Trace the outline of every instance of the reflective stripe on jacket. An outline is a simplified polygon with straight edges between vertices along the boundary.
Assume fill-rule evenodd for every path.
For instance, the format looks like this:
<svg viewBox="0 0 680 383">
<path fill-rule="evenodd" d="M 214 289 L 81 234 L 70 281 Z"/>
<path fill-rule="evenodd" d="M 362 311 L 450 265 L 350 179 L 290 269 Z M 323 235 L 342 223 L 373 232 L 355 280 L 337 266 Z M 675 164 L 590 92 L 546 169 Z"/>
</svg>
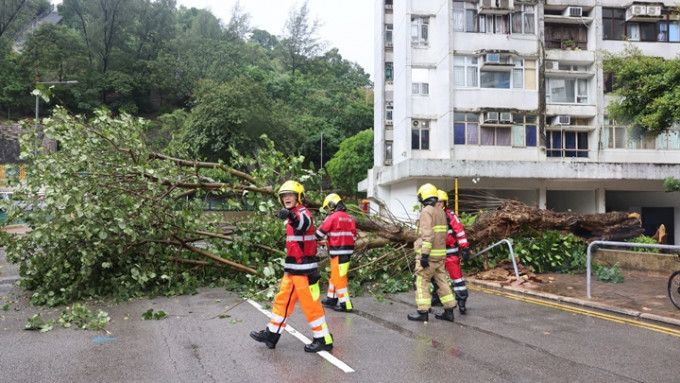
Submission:
<svg viewBox="0 0 680 383">
<path fill-rule="evenodd" d="M 332 258 L 341 255 L 349 256 L 353 253 L 355 241 L 357 236 L 355 220 L 344 211 L 339 210 L 332 213 L 326 218 L 321 226 L 317 230 L 315 234 L 317 239 L 328 236 L 329 254 Z"/>
<path fill-rule="evenodd" d="M 318 270 L 318 265 L 316 255 L 316 239 L 314 234 L 315 230 L 311 213 L 304 205 L 299 204 L 290 211 L 296 215 L 297 223 L 287 219 L 286 238 L 287 256 L 284 263 L 285 272 L 296 275 L 310 275 Z M 297 225 L 293 226 L 294 222 Z"/>
<path fill-rule="evenodd" d="M 418 241 L 414 244 L 416 252 L 420 252 L 422 255 L 439 256 L 446 256 L 446 241 L 448 230 L 446 215 L 442 209 L 431 205 L 426 205 L 423 209 L 420 216 L 417 232 L 423 241 Z"/>
<path fill-rule="evenodd" d="M 449 209 L 445 209 L 446 215 L 447 213 L 449 223 L 448 234 L 446 242 L 446 251 L 447 255 L 454 255 L 458 254 L 459 248 L 468 248 L 469 244 L 465 233 L 463 224 L 457 216 Z"/>
</svg>

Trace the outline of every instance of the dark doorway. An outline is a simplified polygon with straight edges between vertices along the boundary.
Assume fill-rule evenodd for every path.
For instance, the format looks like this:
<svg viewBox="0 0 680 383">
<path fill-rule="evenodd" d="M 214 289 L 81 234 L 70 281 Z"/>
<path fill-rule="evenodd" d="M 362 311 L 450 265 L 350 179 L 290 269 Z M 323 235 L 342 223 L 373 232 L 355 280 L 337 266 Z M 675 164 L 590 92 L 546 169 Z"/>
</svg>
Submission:
<svg viewBox="0 0 680 383">
<path fill-rule="evenodd" d="M 645 231 L 645 235 L 651 237 L 654 235 L 661 224 L 665 225 L 667 236 L 666 244 L 673 245 L 675 244 L 674 237 L 674 207 L 669 207 L 647 208 L 643 207 L 641 211 L 642 215 L 642 225 Z"/>
</svg>

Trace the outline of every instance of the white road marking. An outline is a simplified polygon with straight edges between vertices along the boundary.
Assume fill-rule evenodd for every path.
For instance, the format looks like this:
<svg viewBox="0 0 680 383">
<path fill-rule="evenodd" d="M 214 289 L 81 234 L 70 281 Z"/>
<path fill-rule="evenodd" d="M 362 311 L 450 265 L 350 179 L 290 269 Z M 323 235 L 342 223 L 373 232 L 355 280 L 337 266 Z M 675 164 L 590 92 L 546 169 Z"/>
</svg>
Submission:
<svg viewBox="0 0 680 383">
<path fill-rule="evenodd" d="M 355 370 L 350 367 L 342 361 L 337 358 L 330 353 L 326 351 L 321 351 L 316 353 L 346 373 L 355 372 Z M 308 338 L 297 331 L 291 325 L 287 324 L 285 330 L 305 344 L 308 344 L 312 342 Z M 269 318 L 271 317 L 271 312 L 265 309 L 258 303 L 248 298 L 249 303 Z"/>
</svg>

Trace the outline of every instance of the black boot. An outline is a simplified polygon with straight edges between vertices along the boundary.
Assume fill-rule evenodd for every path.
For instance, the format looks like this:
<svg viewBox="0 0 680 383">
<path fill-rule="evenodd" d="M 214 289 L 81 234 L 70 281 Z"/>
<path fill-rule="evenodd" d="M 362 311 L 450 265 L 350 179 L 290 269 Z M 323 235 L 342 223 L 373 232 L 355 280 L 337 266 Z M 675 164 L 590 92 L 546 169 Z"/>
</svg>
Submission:
<svg viewBox="0 0 680 383">
<path fill-rule="evenodd" d="M 349 301 L 347 302 L 343 302 L 341 303 L 337 306 L 333 306 L 332 309 L 338 312 L 351 312 L 353 311 L 353 307 L 351 303 Z"/>
<path fill-rule="evenodd" d="M 322 299 L 321 304 L 327 307 L 331 307 L 331 308 L 336 306 L 338 302 L 338 298 L 331 298 L 327 297 L 327 298 Z"/>
<path fill-rule="evenodd" d="M 451 309 L 445 309 L 443 313 L 439 314 L 435 314 L 435 318 L 437 319 L 450 321 L 452 322 L 454 321 L 454 317 L 453 308 L 449 308 Z"/>
<path fill-rule="evenodd" d="M 304 351 L 309 352 L 330 351 L 333 347 L 332 339 L 332 335 L 330 335 L 330 343 L 326 343 L 325 338 L 323 337 L 317 338 L 313 338 L 313 342 L 304 346 Z"/>
<path fill-rule="evenodd" d="M 443 305 L 440 300 L 440 298 L 436 295 L 434 295 L 431 299 L 431 306 L 435 307 L 439 307 L 443 306 Z"/>
<path fill-rule="evenodd" d="M 462 315 L 465 315 L 467 310 L 466 309 L 466 300 L 461 300 L 457 302 L 459 303 L 458 304 L 459 310 Z"/>
<path fill-rule="evenodd" d="M 268 348 L 274 349 L 280 337 L 279 333 L 271 333 L 267 327 L 266 329 L 258 332 L 254 331 L 250 333 L 251 338 L 252 338 L 259 342 L 265 343 Z"/>
<path fill-rule="evenodd" d="M 414 321 L 428 322 L 428 311 L 418 310 L 416 314 L 408 314 L 408 319 Z"/>
</svg>

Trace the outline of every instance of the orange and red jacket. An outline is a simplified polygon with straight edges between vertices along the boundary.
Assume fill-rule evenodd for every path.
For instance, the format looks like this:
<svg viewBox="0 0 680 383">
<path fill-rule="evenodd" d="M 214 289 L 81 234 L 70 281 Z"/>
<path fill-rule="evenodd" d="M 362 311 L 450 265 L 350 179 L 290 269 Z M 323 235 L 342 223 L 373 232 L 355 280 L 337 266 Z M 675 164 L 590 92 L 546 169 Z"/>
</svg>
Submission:
<svg viewBox="0 0 680 383">
<path fill-rule="evenodd" d="M 338 262 L 343 263 L 348 262 L 351 255 L 353 254 L 355 242 L 357 235 L 355 220 L 343 210 L 336 210 L 327 217 L 315 233 L 317 239 L 321 239 L 325 236 L 328 236 L 329 254 L 330 257 L 340 257 Z"/>
<path fill-rule="evenodd" d="M 316 246 L 315 229 L 311 213 L 304 205 L 299 204 L 290 211 L 295 214 L 296 218 L 287 220 L 286 239 L 287 255 L 284 266 L 285 272 L 295 275 L 310 275 L 318 271 L 318 266 L 316 254 Z"/>
<path fill-rule="evenodd" d="M 447 256 L 457 255 L 459 251 L 459 248 L 468 248 L 469 244 L 464 230 L 464 226 L 456 215 L 449 209 L 445 209 L 449 222 L 448 235 L 446 241 L 446 252 Z"/>
</svg>

